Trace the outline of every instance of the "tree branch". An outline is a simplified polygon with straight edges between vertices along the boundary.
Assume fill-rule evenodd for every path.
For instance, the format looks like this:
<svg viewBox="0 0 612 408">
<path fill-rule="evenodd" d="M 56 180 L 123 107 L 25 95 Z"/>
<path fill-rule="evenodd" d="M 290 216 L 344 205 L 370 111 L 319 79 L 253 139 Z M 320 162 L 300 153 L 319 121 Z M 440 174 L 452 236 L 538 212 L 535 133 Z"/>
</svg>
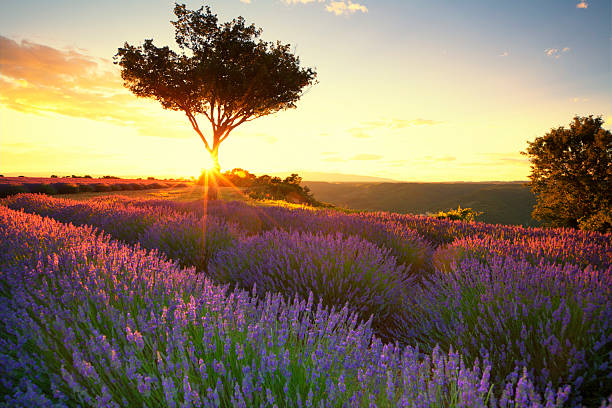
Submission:
<svg viewBox="0 0 612 408">
<path fill-rule="evenodd" d="M 205 144 L 205 148 L 210 152 L 212 152 L 212 151 L 206 139 L 200 129 L 195 118 L 189 111 L 185 110 L 186 115 L 188 118 L 193 128 L 200 137 L 204 144 Z"/>
</svg>

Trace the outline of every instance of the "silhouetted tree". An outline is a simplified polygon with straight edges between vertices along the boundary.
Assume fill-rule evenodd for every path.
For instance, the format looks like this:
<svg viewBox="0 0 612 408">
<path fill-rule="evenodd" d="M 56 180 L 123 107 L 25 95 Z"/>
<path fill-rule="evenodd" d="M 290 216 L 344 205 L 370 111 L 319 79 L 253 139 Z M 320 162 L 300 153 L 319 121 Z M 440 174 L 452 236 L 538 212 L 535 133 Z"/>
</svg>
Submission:
<svg viewBox="0 0 612 408">
<path fill-rule="evenodd" d="M 530 187 L 538 199 L 532 215 L 546 226 L 567 227 L 599 230 L 603 232 L 610 230 L 612 203 L 612 132 L 602 128 L 603 121 L 601 117 L 591 117 L 575 117 L 569 128 L 559 127 L 528 143 L 528 148 L 522 154 L 528 155 L 531 163 Z"/>
<path fill-rule="evenodd" d="M 174 10 L 177 20 L 172 22 L 175 28 L 175 39 L 181 52 L 172 51 L 168 46 L 160 47 L 155 46 L 152 39 L 145 40 L 143 45 L 136 47 L 127 43 L 115 54 L 115 63 L 119 64 L 124 85 L 137 96 L 157 99 L 165 109 L 184 112 L 194 130 L 200 137 L 215 163 L 215 174 L 219 173 L 218 151 L 220 145 L 236 127 L 248 121 L 286 109 L 293 108 L 302 95 L 304 88 L 316 82 L 316 72 L 311 68 L 302 68 L 298 57 L 292 53 L 288 44 L 266 42 L 260 39 L 261 29 L 245 23 L 244 18 L 240 17 L 226 23 L 219 24 L 217 17 L 208 7 L 190 11 L 183 5 L 175 4 Z M 206 137 L 197 120 L 198 115 L 203 115 L 210 123 L 212 137 Z"/>
</svg>

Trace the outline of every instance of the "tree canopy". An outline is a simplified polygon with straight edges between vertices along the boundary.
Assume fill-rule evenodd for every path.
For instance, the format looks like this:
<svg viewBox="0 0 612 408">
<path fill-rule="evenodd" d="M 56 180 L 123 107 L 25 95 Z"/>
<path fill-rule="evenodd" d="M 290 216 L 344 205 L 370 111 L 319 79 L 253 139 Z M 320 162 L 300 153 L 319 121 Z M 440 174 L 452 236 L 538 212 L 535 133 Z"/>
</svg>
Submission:
<svg viewBox="0 0 612 408">
<path fill-rule="evenodd" d="M 157 47 L 150 38 L 138 47 L 127 43 L 115 54 L 115 63 L 121 67 L 121 75 L 127 88 L 137 96 L 155 99 L 166 109 L 184 112 L 194 130 L 199 136 L 215 161 L 218 173 L 218 147 L 238 125 L 283 110 L 295 107 L 305 88 L 316 83 L 316 72 L 311 68 L 301 68 L 299 58 L 292 53 L 289 44 L 266 42 L 260 38 L 262 30 L 246 23 L 243 17 L 238 17 L 229 22 L 220 23 L 208 6 L 197 10 L 188 10 L 185 5 L 175 4 L 174 13 L 177 19 L 171 22 L 175 29 L 175 40 L 178 46 L 176 51 L 167 46 Z M 198 121 L 198 115 L 204 116 L 211 124 L 210 136 L 206 136 Z"/>
<path fill-rule="evenodd" d="M 522 153 L 529 156 L 531 163 L 530 187 L 538 199 L 532 215 L 546 226 L 567 227 L 604 231 L 610 231 L 612 220 L 612 133 L 602 127 L 604 122 L 602 118 L 591 116 L 585 117 L 575 117 L 569 128 L 559 127 L 528 143 L 528 148 Z"/>
</svg>

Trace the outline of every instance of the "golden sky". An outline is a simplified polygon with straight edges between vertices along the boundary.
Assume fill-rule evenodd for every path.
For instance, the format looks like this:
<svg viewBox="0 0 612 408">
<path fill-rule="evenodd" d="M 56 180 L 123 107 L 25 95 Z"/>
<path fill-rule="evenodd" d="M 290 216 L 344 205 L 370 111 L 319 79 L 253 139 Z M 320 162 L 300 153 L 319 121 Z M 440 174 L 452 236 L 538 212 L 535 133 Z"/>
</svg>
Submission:
<svg viewBox="0 0 612 408">
<path fill-rule="evenodd" d="M 495 5 L 479 0 L 460 5 L 435 0 L 420 6 L 398 1 L 227 0 L 209 3 L 222 22 L 240 15 L 264 29 L 264 38 L 292 44 L 304 65 L 317 68 L 319 83 L 306 92 L 296 109 L 261 118 L 237 128 L 219 150 L 222 170 L 241 167 L 257 174 L 284 172 L 316 172 L 356 174 L 410 181 L 450 181 L 525 180 L 529 172 L 528 162 L 519 153 L 529 141 L 555 127 L 569 124 L 574 115 L 603 115 L 609 128 L 612 121 L 609 50 L 610 36 L 609 2 L 543 1 L 537 5 L 521 1 Z M 206 150 L 182 113 L 164 111 L 156 102 L 135 98 L 124 87 L 112 57 L 125 40 L 136 44 L 153 37 L 158 45 L 173 45 L 172 3 L 163 1 L 86 5 L 66 1 L 48 2 L 30 0 L 4 6 L 0 22 L 0 174 L 76 174 L 173 177 L 199 175 Z M 200 118 L 201 128 L 208 129 L 204 118 Z"/>
</svg>

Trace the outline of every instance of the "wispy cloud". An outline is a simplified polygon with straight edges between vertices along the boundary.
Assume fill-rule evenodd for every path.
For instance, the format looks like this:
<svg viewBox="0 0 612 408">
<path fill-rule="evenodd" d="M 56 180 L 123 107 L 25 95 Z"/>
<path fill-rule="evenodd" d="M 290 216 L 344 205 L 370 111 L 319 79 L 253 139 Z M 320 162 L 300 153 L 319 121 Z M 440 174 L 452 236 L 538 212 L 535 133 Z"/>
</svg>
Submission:
<svg viewBox="0 0 612 408">
<path fill-rule="evenodd" d="M 109 61 L 93 57 L 80 50 L 70 49 L 59 49 L 31 42 L 26 40 L 18 42 L 0 35 L 0 87 L 3 91 L 0 95 L 0 104 L 14 110 L 26 113 L 42 115 L 55 114 L 101 121 L 127 126 L 134 126 L 142 134 L 166 137 L 177 137 L 176 128 L 172 125 L 187 126 L 182 122 L 167 121 L 159 118 L 160 110 L 153 102 L 140 101 L 122 86 L 122 81 L 116 67 Z M 185 133 L 179 132 L 178 136 L 182 137 Z"/>
<path fill-rule="evenodd" d="M 251 0 L 239 0 L 243 3 L 250 4 L 251 2 Z"/>
<path fill-rule="evenodd" d="M 547 56 L 557 59 L 561 57 L 561 55 L 570 51 L 572 49 L 569 47 L 565 47 L 561 49 L 555 48 L 549 48 L 544 51 Z"/>
<path fill-rule="evenodd" d="M 498 56 L 502 57 L 506 57 L 510 54 L 506 51 L 503 52 L 503 53 Z"/>
<path fill-rule="evenodd" d="M 322 3 L 326 1 L 324 0 L 283 0 L 284 3 L 289 4 L 306 4 L 315 2 Z"/>
<path fill-rule="evenodd" d="M 326 10 L 337 15 L 346 15 L 353 14 L 357 12 L 368 13 L 368 8 L 364 5 L 358 3 L 354 3 L 350 0 L 347 1 L 332 1 L 326 5 Z"/>
<path fill-rule="evenodd" d="M 348 15 L 353 14 L 357 12 L 366 13 L 368 12 L 368 8 L 364 5 L 359 3 L 356 3 L 351 0 L 330 0 L 332 1 L 324 0 L 280 0 L 284 3 L 289 5 L 298 4 L 321 3 L 325 3 L 325 9 L 329 12 L 334 14 L 338 16 L 343 15 Z M 241 1 L 250 3 L 251 0 L 241 0 Z"/>
<path fill-rule="evenodd" d="M 351 160 L 378 160 L 384 157 L 382 155 L 372 154 L 359 154 L 352 157 Z"/>
<path fill-rule="evenodd" d="M 581 1 L 577 3 L 576 8 L 581 9 L 587 9 L 588 7 L 588 3 L 585 1 Z"/>
</svg>

